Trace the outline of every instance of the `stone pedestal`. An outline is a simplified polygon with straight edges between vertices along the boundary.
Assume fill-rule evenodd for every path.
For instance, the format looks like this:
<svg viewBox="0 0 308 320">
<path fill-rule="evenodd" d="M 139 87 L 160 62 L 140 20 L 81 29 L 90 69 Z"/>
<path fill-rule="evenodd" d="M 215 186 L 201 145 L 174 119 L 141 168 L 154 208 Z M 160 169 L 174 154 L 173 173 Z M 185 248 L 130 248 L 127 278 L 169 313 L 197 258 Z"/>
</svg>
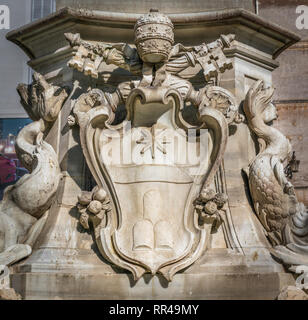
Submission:
<svg viewBox="0 0 308 320">
<path fill-rule="evenodd" d="M 14 31 L 7 38 L 21 47 L 30 57 L 29 65 L 35 70 L 43 74 L 50 83 L 73 88 L 73 81 L 78 79 L 81 87 L 63 107 L 60 115 L 47 134 L 46 141 L 51 144 L 58 155 L 63 176 L 58 189 L 56 199 L 52 205 L 47 222 L 34 248 L 31 256 L 12 268 L 11 282 L 14 289 L 26 299 L 251 299 L 275 299 L 283 287 L 293 283 L 293 277 L 285 272 L 284 267 L 274 260 L 268 250 L 270 246 L 255 215 L 249 194 L 245 175 L 242 171 L 256 155 L 256 143 L 245 122 L 231 130 L 224 159 L 216 178 L 216 186 L 224 191 L 229 197 L 227 212 L 229 224 L 229 238 L 224 236 L 221 230 L 213 236 L 210 248 L 191 266 L 175 276 L 171 284 L 161 277 L 147 274 L 136 283 L 131 275 L 106 261 L 101 255 L 90 233 L 85 232 L 78 223 L 77 196 L 84 190 L 92 190 L 93 183 L 80 146 L 78 128 L 69 128 L 67 121 L 72 109 L 72 101 L 91 86 L 109 90 L 130 77 L 127 73 L 109 65 L 104 66 L 103 77 L 98 80 L 90 80 L 83 75 L 68 68 L 67 63 L 73 54 L 64 37 L 65 32 L 80 33 L 83 39 L 88 41 L 123 42 L 133 43 L 133 26 L 139 15 L 70 9 L 65 8 L 50 16 Z M 245 10 L 236 9 L 213 12 L 186 13 L 169 15 L 175 26 L 175 40 L 188 46 L 212 42 L 222 34 L 234 33 L 236 42 L 224 52 L 233 62 L 234 68 L 220 77 L 218 85 L 232 92 L 240 104 L 248 89 L 256 81 L 262 79 L 269 86 L 272 81 L 271 73 L 278 65 L 274 58 L 285 48 L 298 40 L 297 36 Z M 200 87 L 204 81 L 201 74 L 191 80 L 195 87 Z"/>
</svg>

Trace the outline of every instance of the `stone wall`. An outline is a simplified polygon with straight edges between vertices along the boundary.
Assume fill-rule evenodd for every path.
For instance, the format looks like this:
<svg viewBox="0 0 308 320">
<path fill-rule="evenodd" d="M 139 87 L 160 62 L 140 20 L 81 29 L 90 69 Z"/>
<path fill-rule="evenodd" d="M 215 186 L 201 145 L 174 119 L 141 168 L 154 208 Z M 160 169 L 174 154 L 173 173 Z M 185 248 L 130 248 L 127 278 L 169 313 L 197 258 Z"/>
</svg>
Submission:
<svg viewBox="0 0 308 320">
<path fill-rule="evenodd" d="M 165 13 L 179 13 L 190 12 L 188 13 L 220 9 L 235 8 L 241 7 L 254 12 L 255 8 L 254 4 L 256 0 L 218 0 L 214 1 L 210 0 L 192 0 L 188 1 L 184 0 L 142 0 L 84 0 L 57 0 L 57 9 L 59 9 L 67 6 L 72 7 L 76 7 L 87 8 L 95 10 L 109 11 L 114 12 L 140 13 L 144 13 L 148 11 L 152 8 L 156 8 Z"/>
<path fill-rule="evenodd" d="M 277 58 L 281 66 L 273 73 L 273 83 L 276 89 L 275 97 L 275 101 L 278 108 L 279 118 L 275 125 L 279 129 L 290 138 L 293 147 L 296 152 L 297 159 L 301 161 L 299 172 L 294 175 L 292 182 L 295 185 L 299 199 L 308 205 L 308 166 L 307 151 L 308 129 L 307 123 L 308 119 L 308 30 L 298 30 L 296 27 L 296 20 L 298 16 L 296 12 L 296 7 L 300 5 L 308 5 L 308 0 L 259 0 L 259 14 L 263 17 L 288 29 L 300 35 L 302 40 L 285 51 Z"/>
</svg>

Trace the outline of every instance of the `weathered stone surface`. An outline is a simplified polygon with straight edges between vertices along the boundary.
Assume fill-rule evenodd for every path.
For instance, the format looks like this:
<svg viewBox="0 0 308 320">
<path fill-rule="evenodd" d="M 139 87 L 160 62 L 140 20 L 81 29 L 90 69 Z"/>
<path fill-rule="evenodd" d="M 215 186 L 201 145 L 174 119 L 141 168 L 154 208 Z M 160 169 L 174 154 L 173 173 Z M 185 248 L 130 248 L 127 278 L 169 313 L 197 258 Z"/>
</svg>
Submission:
<svg viewBox="0 0 308 320">
<path fill-rule="evenodd" d="M 10 273 L 8 267 L 4 265 L 0 265 L 0 300 L 21 300 L 21 296 L 15 292 L 16 291 L 12 288 L 10 288 Z M 15 260 L 18 261 L 18 260 L 19 259 Z"/>
<path fill-rule="evenodd" d="M 118 298 L 145 299 L 228 299 L 276 299 L 283 285 L 292 285 L 293 278 L 270 254 L 270 246 L 260 222 L 255 215 L 242 169 L 249 165 L 259 151 L 255 138 L 238 112 L 238 108 L 250 87 L 261 79 L 269 86 L 272 82 L 272 71 L 278 66 L 274 59 L 278 52 L 298 39 L 295 35 L 247 11 L 235 10 L 182 15 L 170 14 L 169 19 L 174 20 L 176 42 L 181 41 L 183 45 L 173 45 L 172 26 L 162 30 L 150 18 L 144 23 L 136 40 L 148 47 L 148 34 L 156 36 L 144 53 L 150 52 L 150 57 L 135 48 L 133 27 L 140 15 L 64 9 L 51 17 L 10 34 L 9 38 L 23 45 L 31 57 L 30 65 L 43 73 L 49 84 L 72 87 L 74 94 L 68 99 L 46 137 L 57 153 L 60 168 L 63 173 L 55 200 L 51 205 L 45 227 L 39 236 L 32 256 L 13 267 L 12 286 L 27 299 L 111 299 Z M 190 125 L 184 119 L 190 119 L 193 126 L 202 125 L 208 129 L 210 161 L 204 166 L 206 173 L 192 177 L 185 170 L 191 169 L 162 163 L 169 155 L 169 143 L 179 126 L 184 137 Z M 134 145 L 146 162 L 144 166 L 112 165 L 105 160 L 103 151 L 108 147 L 104 137 L 114 125 L 118 131 L 126 117 L 133 124 L 132 130 L 136 135 Z M 126 132 L 108 144 L 116 147 L 126 136 Z M 214 188 L 214 193 L 199 198 L 202 191 Z M 191 108 L 188 116 L 180 113 L 187 107 Z M 87 190 L 86 199 L 80 198 L 81 190 Z M 68 61 L 70 66 L 84 73 L 74 71 L 67 66 Z M 158 135 L 168 129 L 168 135 Z M 70 45 L 65 42 L 64 32 Z M 194 244 L 188 241 L 190 235 Z"/>
<path fill-rule="evenodd" d="M 15 263 L 28 256 L 32 253 L 32 250 L 30 246 L 25 244 L 16 244 L 7 248 L 2 252 L 0 254 L 0 265 L 4 265 L 7 266 Z M 7 230 L 4 231 L 7 232 Z"/>
<path fill-rule="evenodd" d="M 172 282 L 168 283 L 162 276 L 154 276 L 147 274 L 136 283 L 131 275 L 122 272 L 118 269 L 114 270 L 106 264 L 97 263 L 95 269 L 85 269 L 88 260 L 73 259 L 71 269 L 60 272 L 50 266 L 45 271 L 49 270 L 48 274 L 33 270 L 33 272 L 16 273 L 12 278 L 13 287 L 27 300 L 46 300 L 58 298 L 64 299 L 109 300 L 118 299 L 149 300 L 173 299 L 184 300 L 209 300 L 213 299 L 224 300 L 245 300 L 249 299 L 266 300 L 275 300 L 281 291 L 281 284 L 292 285 L 293 275 L 278 272 L 267 273 L 264 267 L 250 267 L 249 273 L 242 255 L 229 253 L 227 249 L 223 250 L 212 250 L 189 269 L 175 276 Z M 37 291 L 37 282 L 44 288 L 48 287 L 50 289 Z M 25 281 L 29 284 L 27 288 L 22 285 Z M 72 270 L 79 269 L 78 274 Z M 65 261 L 59 257 L 59 261 Z M 82 257 L 86 257 L 83 252 Z"/>
<path fill-rule="evenodd" d="M 304 29 L 300 30 L 296 27 L 296 20 L 299 15 L 296 11 L 296 7 L 303 5 L 307 5 L 306 1 L 300 0 L 258 0 L 258 8 L 259 14 L 268 20 L 270 20 L 282 26 L 291 31 L 295 32 L 301 36 L 303 40 L 308 40 L 307 30 Z"/>
<path fill-rule="evenodd" d="M 9 289 L 0 289 L 0 300 L 22 300 L 22 298 L 20 294 L 17 294 L 15 290 L 11 288 Z"/>
<path fill-rule="evenodd" d="M 290 140 L 292 147 L 295 152 L 296 157 L 300 162 L 298 172 L 293 173 L 291 180 L 295 187 L 299 201 L 303 202 L 307 207 L 308 203 L 308 195 L 307 191 L 308 181 L 308 157 L 307 159 L 306 154 L 308 139 L 308 129 L 306 124 L 308 116 L 308 103 L 293 102 L 295 103 L 289 102 L 280 102 L 276 104 L 278 113 L 278 118 L 274 125 L 274 127 L 280 130 Z"/>
<path fill-rule="evenodd" d="M 279 295 L 277 299 L 278 300 L 308 300 L 308 294 L 307 294 L 302 290 L 294 286 L 286 286 L 288 287 L 284 287 L 282 291 Z"/>
<path fill-rule="evenodd" d="M 208 245 L 212 229 L 217 230 L 223 222 L 228 229 L 229 220 L 221 218 L 223 202 L 219 197 L 204 205 L 206 227 L 202 228 L 198 227 L 197 216 L 192 206 L 194 200 L 202 190 L 210 185 L 218 169 L 225 151 L 228 137 L 228 125 L 239 123 L 243 120 L 238 113 L 238 106 L 232 94 L 223 88 L 209 84 L 198 90 L 194 89 L 192 83 L 181 76 L 181 72 L 196 65 L 201 68 L 206 82 L 211 81 L 216 83 L 219 75 L 232 68 L 232 62 L 224 54 L 223 50 L 232 46 L 235 35 L 222 35 L 212 43 L 189 47 L 179 44 L 174 45 L 174 27 L 169 17 L 154 10 L 138 18 L 134 28 L 136 48 L 124 43 L 115 45 L 102 42 L 95 44 L 82 40 L 79 34 L 66 33 L 65 37 L 76 52 L 67 65 L 95 79 L 99 78 L 100 67 L 104 62 L 115 65 L 130 72 L 132 76 L 137 76 L 137 80 L 121 82 L 113 94 L 95 88 L 79 97 L 74 107 L 73 112 L 80 127 L 80 140 L 87 163 L 98 186 L 104 186 L 110 196 L 112 209 L 108 212 L 107 225 L 104 224 L 101 201 L 92 200 L 87 208 L 79 207 L 80 221 L 85 229 L 90 229 L 89 221 L 92 220 L 97 244 L 103 256 L 117 266 L 132 272 L 135 280 L 140 279 L 143 274 L 150 271 L 153 275 L 160 272 L 168 281 L 172 281 L 174 275 L 197 260 Z M 194 143 L 189 142 L 188 147 L 208 150 L 208 138 L 212 140 L 213 147 L 210 152 L 211 163 L 207 163 L 206 157 L 193 164 L 184 159 L 183 165 L 185 169 L 181 172 L 180 159 L 176 159 L 174 151 L 166 146 L 180 138 L 184 144 L 176 145 L 180 152 L 187 152 L 188 130 L 193 128 L 181 115 L 185 103 L 189 103 L 198 111 L 197 122 L 211 131 L 212 137 L 206 133 Z M 112 124 L 118 108 L 124 102 L 127 114 L 126 118 L 116 125 Z M 126 132 L 126 122 L 133 127 L 131 132 Z M 110 147 L 112 151 L 112 160 L 105 151 Z M 178 201 L 172 200 L 172 194 L 178 194 Z M 113 139 L 104 141 L 110 133 Z M 129 145 L 124 144 L 127 139 L 131 140 Z M 120 155 L 118 159 L 114 159 L 116 152 Z M 127 161 L 121 162 L 124 156 L 128 157 Z M 86 212 L 90 212 L 88 221 Z M 200 72 L 196 69 L 194 76 Z M 176 131 L 181 129 L 181 135 Z"/>
<path fill-rule="evenodd" d="M 190 12 L 188 13 L 203 11 L 213 10 L 217 9 L 238 8 L 240 7 L 249 10 L 254 11 L 255 9 L 252 1 L 234 0 L 216 0 L 215 2 L 206 0 L 190 0 L 189 2 L 182 0 L 175 1 L 173 0 L 157 0 L 154 2 L 150 0 L 119 0 L 115 1 L 111 0 L 76 0 L 57 0 L 57 9 L 59 9 L 68 6 L 78 8 L 85 8 L 93 10 L 98 10 L 116 12 L 125 12 L 138 13 L 142 14 L 149 11 L 152 7 L 166 13 L 179 13 Z"/>
</svg>

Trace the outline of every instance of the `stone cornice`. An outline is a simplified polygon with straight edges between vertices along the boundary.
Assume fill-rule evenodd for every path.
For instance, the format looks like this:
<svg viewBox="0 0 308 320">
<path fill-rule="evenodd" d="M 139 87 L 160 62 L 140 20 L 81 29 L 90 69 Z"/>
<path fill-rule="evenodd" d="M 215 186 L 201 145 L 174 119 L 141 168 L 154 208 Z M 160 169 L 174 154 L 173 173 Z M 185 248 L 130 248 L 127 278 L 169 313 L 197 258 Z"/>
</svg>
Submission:
<svg viewBox="0 0 308 320">
<path fill-rule="evenodd" d="M 270 53 L 274 59 L 283 51 L 300 40 L 298 35 L 264 19 L 255 14 L 243 9 L 229 9 L 226 10 L 179 14 L 168 14 L 175 26 L 175 32 L 183 30 L 199 28 L 207 29 L 207 28 L 227 26 L 231 29 L 237 26 L 238 30 L 243 27 L 251 31 L 251 43 L 258 34 L 258 41 L 264 41 L 268 49 L 268 53 Z M 36 54 L 28 43 L 29 39 L 43 33 L 51 30 L 55 30 L 61 25 L 78 25 L 110 27 L 122 29 L 131 29 L 132 31 L 139 14 L 134 14 L 96 11 L 81 9 L 63 8 L 57 12 L 44 18 L 12 31 L 7 34 L 7 39 L 19 45 L 32 59 L 37 57 Z"/>
</svg>

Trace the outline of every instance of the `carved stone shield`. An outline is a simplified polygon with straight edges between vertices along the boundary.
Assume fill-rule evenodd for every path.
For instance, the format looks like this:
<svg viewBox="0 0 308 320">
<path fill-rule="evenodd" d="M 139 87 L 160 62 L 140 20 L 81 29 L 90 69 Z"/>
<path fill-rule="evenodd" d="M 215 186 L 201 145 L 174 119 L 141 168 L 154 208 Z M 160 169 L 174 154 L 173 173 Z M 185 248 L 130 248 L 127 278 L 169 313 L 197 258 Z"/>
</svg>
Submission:
<svg viewBox="0 0 308 320">
<path fill-rule="evenodd" d="M 194 207 L 194 201 L 199 195 L 202 189 L 207 187 L 212 181 L 224 153 L 228 134 L 228 125 L 223 113 L 211 107 L 199 108 L 199 127 L 194 127 L 186 122 L 182 117 L 183 103 L 180 93 L 176 90 L 162 87 L 160 88 L 140 88 L 132 90 L 126 102 L 127 117 L 125 121 L 118 125 L 112 125 L 114 115 L 110 109 L 102 105 L 90 108 L 85 102 L 87 94 L 79 99 L 75 107 L 75 111 L 80 127 L 82 147 L 89 167 L 98 185 L 109 193 L 112 209 L 108 214 L 105 223 L 96 230 L 96 240 L 101 252 L 105 258 L 116 265 L 132 272 L 136 280 L 146 272 L 160 273 L 170 281 L 175 273 L 189 266 L 199 258 L 205 249 L 209 231 L 199 223 Z"/>
</svg>

